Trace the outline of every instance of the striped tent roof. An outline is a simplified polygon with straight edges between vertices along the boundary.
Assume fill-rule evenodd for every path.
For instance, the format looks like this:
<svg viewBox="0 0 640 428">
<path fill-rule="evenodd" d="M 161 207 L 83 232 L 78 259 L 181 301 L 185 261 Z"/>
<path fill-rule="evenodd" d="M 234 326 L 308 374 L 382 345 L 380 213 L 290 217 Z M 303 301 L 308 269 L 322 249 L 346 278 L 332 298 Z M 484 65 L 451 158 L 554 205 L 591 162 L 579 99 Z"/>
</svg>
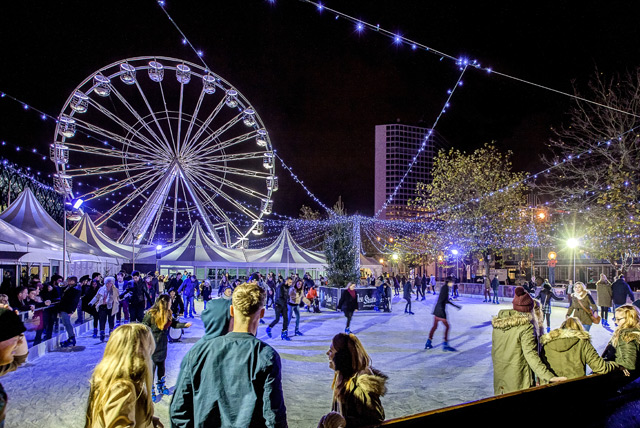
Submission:
<svg viewBox="0 0 640 428">
<path fill-rule="evenodd" d="M 29 234 L 42 239 L 53 243 L 61 247 L 63 244 L 63 229 L 41 206 L 30 189 L 26 187 L 17 199 L 0 215 L 0 219 Z M 90 254 L 105 257 L 109 257 L 109 255 L 79 239 L 66 231 L 66 239 L 67 251 L 78 253 Z"/>
<path fill-rule="evenodd" d="M 70 233 L 81 240 L 111 256 L 130 260 L 132 257 L 132 252 L 135 248 L 136 256 L 136 261 L 143 262 L 148 259 L 150 262 L 152 259 L 155 263 L 155 246 L 149 245 L 136 245 L 134 249 L 131 245 L 119 243 L 110 238 L 97 228 L 97 227 L 86 212 L 82 218 L 72 229 Z"/>
<path fill-rule="evenodd" d="M 250 249 L 244 250 L 245 256 L 252 266 L 267 265 L 289 265 L 293 264 L 312 265 L 327 265 L 326 258 L 323 253 L 307 250 L 302 247 L 294 241 L 287 227 L 285 227 L 275 241 L 268 246 L 262 249 Z"/>
<path fill-rule="evenodd" d="M 183 238 L 176 242 L 165 247 L 159 251 L 159 259 L 163 262 L 169 261 L 182 262 L 201 262 L 207 265 L 216 265 L 225 266 L 246 264 L 247 261 L 240 249 L 235 249 L 227 248 L 217 244 L 207 236 L 201 226 L 199 221 L 196 220 L 189 232 Z"/>
</svg>

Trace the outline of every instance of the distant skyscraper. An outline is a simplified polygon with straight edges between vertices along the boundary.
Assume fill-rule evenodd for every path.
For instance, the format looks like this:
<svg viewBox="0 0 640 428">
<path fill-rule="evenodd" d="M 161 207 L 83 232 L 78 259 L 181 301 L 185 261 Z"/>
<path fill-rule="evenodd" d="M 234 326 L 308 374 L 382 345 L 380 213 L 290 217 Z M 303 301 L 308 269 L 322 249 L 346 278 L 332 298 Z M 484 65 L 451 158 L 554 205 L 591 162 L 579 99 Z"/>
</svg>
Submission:
<svg viewBox="0 0 640 428">
<path fill-rule="evenodd" d="M 406 172 L 429 132 L 428 128 L 395 123 L 396 124 L 376 125 L 375 130 L 375 179 L 374 212 L 378 212 L 387 200 L 393 193 Z M 442 138 L 434 131 L 430 137 L 427 145 L 391 202 L 381 214 L 379 218 L 388 219 L 402 219 L 415 218 L 419 211 L 407 207 L 408 201 L 415 198 L 416 183 L 431 183 L 432 176 L 433 159 L 438 150 L 446 144 Z"/>
</svg>

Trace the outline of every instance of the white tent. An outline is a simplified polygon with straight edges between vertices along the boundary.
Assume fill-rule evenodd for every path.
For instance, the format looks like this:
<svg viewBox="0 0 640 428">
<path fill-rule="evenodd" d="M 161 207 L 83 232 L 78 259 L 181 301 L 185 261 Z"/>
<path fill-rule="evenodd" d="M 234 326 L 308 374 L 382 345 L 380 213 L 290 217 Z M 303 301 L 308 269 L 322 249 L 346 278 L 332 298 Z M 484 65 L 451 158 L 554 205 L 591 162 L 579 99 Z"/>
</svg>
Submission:
<svg viewBox="0 0 640 428">
<path fill-rule="evenodd" d="M 137 245 L 134 247 L 131 245 L 119 243 L 111 239 L 99 230 L 90 218 L 88 214 L 85 213 L 80 221 L 71 229 L 70 233 L 82 241 L 87 243 L 92 246 L 113 257 L 126 260 L 131 261 L 134 250 L 136 261 L 142 263 L 147 262 L 151 262 L 155 263 L 155 246 L 147 245 Z"/>
<path fill-rule="evenodd" d="M 63 237 L 63 229 L 41 206 L 30 189 L 26 187 L 18 198 L 0 215 L 0 219 L 27 234 L 38 239 L 38 245 L 33 245 L 39 249 L 56 251 L 59 255 L 55 259 L 62 260 Z M 90 271 L 113 272 L 119 268 L 119 261 L 110 255 L 86 243 L 65 231 L 67 255 L 69 266 L 69 275 L 85 274 Z M 50 260 L 37 260 L 42 264 Z"/>
<path fill-rule="evenodd" d="M 293 268 L 297 267 L 306 268 L 321 268 L 326 265 L 326 259 L 323 253 L 308 250 L 303 248 L 294 241 L 288 229 L 285 227 L 275 241 L 267 247 L 260 249 L 248 249 L 244 250 L 247 261 L 254 267 L 289 267 Z"/>
</svg>

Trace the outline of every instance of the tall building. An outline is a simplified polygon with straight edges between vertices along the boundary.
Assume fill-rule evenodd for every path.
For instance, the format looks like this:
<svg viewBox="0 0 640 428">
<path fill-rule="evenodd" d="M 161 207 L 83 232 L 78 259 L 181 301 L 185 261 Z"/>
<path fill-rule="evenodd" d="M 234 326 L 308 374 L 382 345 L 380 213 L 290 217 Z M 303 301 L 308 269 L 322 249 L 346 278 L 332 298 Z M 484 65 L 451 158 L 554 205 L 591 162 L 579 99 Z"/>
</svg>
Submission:
<svg viewBox="0 0 640 428">
<path fill-rule="evenodd" d="M 375 155 L 374 212 L 378 212 L 393 193 L 409 167 L 429 132 L 427 128 L 396 123 L 392 124 L 379 125 L 375 126 Z M 408 200 L 414 199 L 417 182 L 430 183 L 432 178 L 433 159 L 438 150 L 446 144 L 443 138 L 433 131 L 424 150 L 415 163 L 411 171 L 404 180 L 403 184 L 385 210 L 380 214 L 380 218 L 387 219 L 406 219 L 415 218 L 421 211 L 407 207 Z"/>
</svg>

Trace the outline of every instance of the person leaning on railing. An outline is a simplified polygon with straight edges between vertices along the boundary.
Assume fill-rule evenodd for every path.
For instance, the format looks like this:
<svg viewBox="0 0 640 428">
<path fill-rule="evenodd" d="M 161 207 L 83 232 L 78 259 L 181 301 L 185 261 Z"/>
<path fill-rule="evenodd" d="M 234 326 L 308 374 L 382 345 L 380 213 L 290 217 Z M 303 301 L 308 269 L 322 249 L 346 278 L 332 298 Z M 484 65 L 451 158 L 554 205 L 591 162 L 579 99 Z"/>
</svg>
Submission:
<svg viewBox="0 0 640 428">
<path fill-rule="evenodd" d="M 498 395 L 529 388 L 536 385 L 533 371 L 543 383 L 567 380 L 565 377 L 556 377 L 541 360 L 538 354 L 537 322 L 533 313 L 534 303 L 529 293 L 525 291 L 523 287 L 519 286 L 514 289 L 513 309 L 502 309 L 492 320 L 493 331 L 492 336 L 492 357 L 494 373 L 494 394 Z"/>
<path fill-rule="evenodd" d="M 620 366 L 612 361 L 608 362 L 601 358 L 591 343 L 590 336 L 584 329 L 580 321 L 574 317 L 568 317 L 560 327 L 541 337 L 542 351 L 541 357 L 543 361 L 556 376 L 563 376 L 569 379 L 575 379 L 586 375 L 586 366 L 587 364 L 595 374 L 604 374 L 614 370 Z"/>
</svg>

